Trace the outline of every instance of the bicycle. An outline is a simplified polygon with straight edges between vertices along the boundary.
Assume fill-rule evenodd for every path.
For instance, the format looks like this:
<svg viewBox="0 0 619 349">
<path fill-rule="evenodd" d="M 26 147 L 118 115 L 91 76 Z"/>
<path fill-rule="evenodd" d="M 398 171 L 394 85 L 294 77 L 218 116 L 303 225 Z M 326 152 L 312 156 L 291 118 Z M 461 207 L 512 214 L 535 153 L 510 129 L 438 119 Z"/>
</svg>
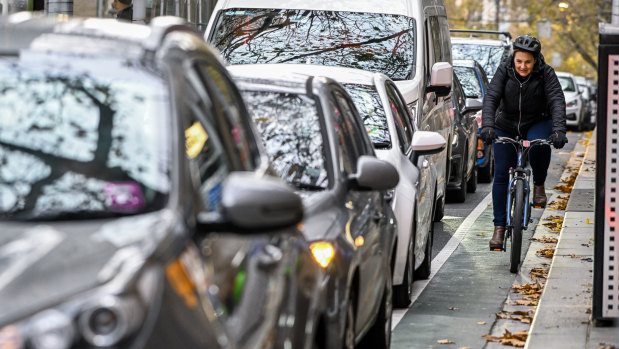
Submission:
<svg viewBox="0 0 619 349">
<path fill-rule="evenodd" d="M 548 139 L 524 140 L 518 138 L 514 139 L 507 137 L 498 137 L 494 142 L 502 144 L 512 144 L 516 148 L 517 154 L 517 164 L 515 168 L 510 168 L 509 173 L 509 179 L 507 199 L 507 219 L 506 230 L 503 242 L 502 251 L 506 251 L 507 240 L 509 239 L 511 243 L 510 258 L 510 272 L 517 273 L 520 263 L 521 252 L 522 244 L 522 232 L 527 229 L 530 222 L 530 203 L 529 199 L 530 193 L 530 169 L 525 169 L 530 149 L 534 146 L 539 145 L 550 145 L 552 144 Z"/>
</svg>

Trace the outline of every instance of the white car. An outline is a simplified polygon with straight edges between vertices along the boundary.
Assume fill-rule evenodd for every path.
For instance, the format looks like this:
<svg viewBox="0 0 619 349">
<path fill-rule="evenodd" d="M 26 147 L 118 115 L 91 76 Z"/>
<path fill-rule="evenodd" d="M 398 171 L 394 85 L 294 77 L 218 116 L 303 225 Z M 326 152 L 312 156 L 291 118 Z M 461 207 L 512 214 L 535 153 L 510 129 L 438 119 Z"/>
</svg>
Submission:
<svg viewBox="0 0 619 349">
<path fill-rule="evenodd" d="M 394 0 L 386 2 L 371 0 L 314 0 L 310 1 L 290 0 L 220 0 L 214 9 L 205 33 L 205 39 L 221 51 L 223 59 L 229 64 L 279 63 L 310 64 L 356 68 L 385 74 L 395 81 L 415 122 L 420 130 L 438 132 L 451 144 L 454 134 L 454 121 L 451 112 L 451 88 L 452 84 L 451 47 L 447 18 L 443 0 L 422 1 L 416 0 Z M 435 220 L 440 220 L 444 214 L 446 187 L 450 173 L 451 146 L 432 156 L 438 173 L 437 182 Z"/>
<path fill-rule="evenodd" d="M 565 72 L 556 72 L 559 81 L 565 96 L 566 106 L 566 122 L 567 126 L 575 127 L 579 130 L 583 130 L 585 126 L 585 112 L 583 96 L 573 74 Z"/>
<path fill-rule="evenodd" d="M 446 140 L 437 132 L 418 131 L 412 122 L 402 96 L 392 80 L 385 75 L 356 69 L 328 66 L 293 64 L 275 64 L 271 65 L 236 65 L 231 68 L 236 75 L 244 71 L 259 71 L 265 76 L 286 73 L 328 77 L 342 84 L 354 101 L 374 146 L 377 157 L 390 163 L 398 170 L 400 180 L 396 188 L 390 192 L 392 205 L 398 224 L 396 253 L 393 268 L 394 302 L 396 306 L 403 307 L 408 306 L 411 300 L 412 286 L 414 278 L 427 279 L 430 274 L 432 255 L 433 216 L 434 203 L 432 199 L 436 190 L 436 169 L 431 165 L 432 159 L 428 155 L 442 151 L 446 146 Z"/>
</svg>

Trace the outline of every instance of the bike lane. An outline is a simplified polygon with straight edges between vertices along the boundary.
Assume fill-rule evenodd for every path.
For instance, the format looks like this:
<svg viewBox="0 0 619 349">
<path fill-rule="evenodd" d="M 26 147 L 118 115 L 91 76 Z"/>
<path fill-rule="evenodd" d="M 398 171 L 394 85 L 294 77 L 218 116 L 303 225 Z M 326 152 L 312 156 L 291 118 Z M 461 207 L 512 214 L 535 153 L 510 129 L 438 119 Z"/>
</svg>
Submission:
<svg viewBox="0 0 619 349">
<path fill-rule="evenodd" d="M 481 348 L 487 345 L 484 335 L 491 333 L 493 325 L 497 320 L 497 314 L 503 309 L 511 288 L 518 276 L 509 272 L 509 252 L 489 252 L 488 243 L 493 231 L 491 198 L 488 194 L 480 203 L 464 220 L 445 247 L 433 260 L 433 272 L 429 281 L 415 281 L 417 292 L 415 301 L 404 315 L 393 320 L 399 321 L 393 330 L 392 339 L 392 348 L 434 348 L 457 347 Z M 545 185 L 549 200 L 556 192 L 552 189 L 558 182 L 565 169 L 574 146 L 582 134 L 572 133 L 567 135 L 571 142 L 562 150 L 554 150 L 548 177 Z M 533 208 L 531 216 L 533 221 L 523 235 L 523 260 L 529 248 L 532 236 L 545 210 Z"/>
</svg>

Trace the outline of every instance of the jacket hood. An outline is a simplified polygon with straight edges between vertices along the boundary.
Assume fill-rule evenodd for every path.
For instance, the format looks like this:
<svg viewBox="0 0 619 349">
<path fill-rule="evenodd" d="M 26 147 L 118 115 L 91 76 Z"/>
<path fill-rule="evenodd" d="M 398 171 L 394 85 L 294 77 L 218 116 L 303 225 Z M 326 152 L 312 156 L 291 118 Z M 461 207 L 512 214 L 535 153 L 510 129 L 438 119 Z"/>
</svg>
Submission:
<svg viewBox="0 0 619 349">
<path fill-rule="evenodd" d="M 0 303 L 3 307 L 0 311 L 0 325 L 17 321 L 36 312 L 69 300 L 71 296 L 94 289 L 116 276 L 123 267 L 128 258 L 137 258 L 144 260 L 152 254 L 170 230 L 171 214 L 165 210 L 157 213 L 111 220 L 74 221 L 52 222 L 42 224 L 29 222 L 3 222 L 0 240 Z"/>
</svg>

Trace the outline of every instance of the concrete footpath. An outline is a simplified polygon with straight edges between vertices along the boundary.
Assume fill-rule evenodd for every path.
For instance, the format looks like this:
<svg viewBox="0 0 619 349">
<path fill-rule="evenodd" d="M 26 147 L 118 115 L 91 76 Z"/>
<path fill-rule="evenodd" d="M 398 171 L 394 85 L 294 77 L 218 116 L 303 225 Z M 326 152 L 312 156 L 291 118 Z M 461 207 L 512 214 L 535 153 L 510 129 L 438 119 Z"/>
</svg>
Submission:
<svg viewBox="0 0 619 349">
<path fill-rule="evenodd" d="M 591 138 L 582 155 L 584 157 L 567 204 L 560 233 L 544 289 L 538 304 L 524 348 L 599 349 L 619 348 L 619 322 L 607 323 L 603 328 L 592 322 L 591 315 L 593 280 L 594 237 L 596 152 L 595 133 Z"/>
</svg>

